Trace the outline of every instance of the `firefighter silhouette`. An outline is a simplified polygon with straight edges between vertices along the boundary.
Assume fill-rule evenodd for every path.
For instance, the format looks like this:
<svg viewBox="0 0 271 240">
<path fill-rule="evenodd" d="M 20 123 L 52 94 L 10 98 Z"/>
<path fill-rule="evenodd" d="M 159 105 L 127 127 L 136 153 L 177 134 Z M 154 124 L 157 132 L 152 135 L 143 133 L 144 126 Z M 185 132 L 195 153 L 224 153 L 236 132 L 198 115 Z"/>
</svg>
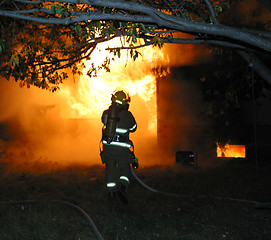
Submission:
<svg viewBox="0 0 271 240">
<path fill-rule="evenodd" d="M 131 171 L 130 164 L 132 164 L 133 168 L 138 168 L 138 162 L 134 155 L 133 148 L 133 144 L 129 137 L 130 132 L 135 132 L 137 128 L 137 124 L 133 115 L 128 109 L 129 109 L 130 98 L 128 93 L 123 90 L 113 92 L 111 99 L 112 102 L 109 108 L 103 112 L 101 120 L 103 124 L 102 137 L 102 150 L 100 154 L 102 162 L 106 167 L 106 187 L 110 198 L 114 198 L 117 194 L 123 202 L 128 203 L 126 195 L 130 181 Z"/>
</svg>

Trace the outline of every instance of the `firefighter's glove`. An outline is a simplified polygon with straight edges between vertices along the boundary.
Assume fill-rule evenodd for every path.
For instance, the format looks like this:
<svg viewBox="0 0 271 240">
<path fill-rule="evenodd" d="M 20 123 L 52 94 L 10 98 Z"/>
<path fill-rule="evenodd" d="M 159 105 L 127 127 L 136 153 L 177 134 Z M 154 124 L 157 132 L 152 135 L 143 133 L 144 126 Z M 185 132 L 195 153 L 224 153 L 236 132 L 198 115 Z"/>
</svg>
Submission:
<svg viewBox="0 0 271 240">
<path fill-rule="evenodd" d="M 133 159 L 132 168 L 134 169 L 138 169 L 139 165 L 138 160 L 138 158 L 134 157 Z"/>
</svg>

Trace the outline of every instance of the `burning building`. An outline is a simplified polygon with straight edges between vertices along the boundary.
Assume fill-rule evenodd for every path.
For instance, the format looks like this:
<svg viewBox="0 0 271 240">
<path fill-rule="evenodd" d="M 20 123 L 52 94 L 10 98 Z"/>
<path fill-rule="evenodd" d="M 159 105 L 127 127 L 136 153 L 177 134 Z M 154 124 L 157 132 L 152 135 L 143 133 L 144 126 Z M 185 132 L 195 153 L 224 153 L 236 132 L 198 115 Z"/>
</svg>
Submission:
<svg viewBox="0 0 271 240">
<path fill-rule="evenodd" d="M 1 145 L 1 152 L 5 152 L 8 160 L 18 163 L 44 162 L 50 165 L 75 164 L 100 164 L 99 151 L 99 144 L 101 137 L 101 113 L 110 105 L 111 93 L 117 88 L 123 88 L 128 91 L 132 99 L 130 107 L 138 123 L 138 130 L 130 136 L 134 142 L 136 154 L 142 165 L 175 164 L 175 152 L 182 151 L 197 153 L 199 162 L 203 162 L 211 158 L 216 158 L 216 147 L 213 132 L 214 127 L 212 123 L 204 121 L 200 114 L 200 108 L 203 103 L 199 82 L 200 74 L 199 69 L 204 69 L 204 63 L 211 61 L 208 49 L 198 46 L 166 46 L 161 50 L 150 47 L 142 50 L 142 58 L 134 61 L 124 54 L 112 63 L 110 72 L 101 72 L 91 78 L 87 76 L 88 69 L 94 64 L 99 65 L 108 54 L 105 48 L 114 43 L 106 43 L 98 48 L 93 53 L 91 62 L 86 62 L 87 67 L 82 77 L 73 80 L 71 75 L 70 80 L 63 84 L 59 92 L 53 93 L 35 88 L 26 89 L 20 88 L 15 83 L 0 79 L 1 89 L 5 89 L 0 98 L 1 109 L 0 122 L 7 127 L 10 138 Z"/>
<path fill-rule="evenodd" d="M 172 163 L 166 159 L 158 160 L 157 156 L 160 151 L 167 152 L 160 144 L 157 134 L 161 134 L 157 124 L 160 112 L 157 108 L 157 104 L 162 105 L 160 100 L 161 84 L 158 80 L 168 73 L 168 66 L 188 64 L 194 61 L 199 52 L 204 50 L 200 50 L 191 45 L 185 47 L 179 46 L 171 47 L 167 46 L 162 50 L 150 47 L 142 49 L 142 59 L 134 61 L 124 54 L 114 60 L 110 66 L 110 72 L 102 71 L 95 76 L 87 77 L 87 71 L 94 65 L 100 65 L 109 53 L 105 49 L 109 44 L 114 45 L 115 43 L 109 42 L 104 45 L 102 44 L 92 53 L 92 60 L 85 63 L 87 67 L 82 77 L 73 80 L 71 74 L 70 81 L 66 81 L 61 87 L 61 90 L 55 93 L 48 92 L 35 88 L 21 88 L 15 83 L 1 79 L 1 89 L 5 89 L 0 99 L 1 109 L 0 121 L 9 127 L 10 140 L 1 151 L 6 152 L 9 158 L 16 159 L 21 163 L 29 161 L 47 161 L 58 164 L 63 163 L 76 163 L 99 164 L 99 145 L 102 125 L 100 117 L 104 109 L 109 106 L 112 92 L 117 88 L 123 88 L 128 91 L 132 99 L 130 109 L 133 113 L 139 126 L 137 132 L 132 135 L 135 146 L 135 151 L 142 164 L 167 164 Z"/>
</svg>

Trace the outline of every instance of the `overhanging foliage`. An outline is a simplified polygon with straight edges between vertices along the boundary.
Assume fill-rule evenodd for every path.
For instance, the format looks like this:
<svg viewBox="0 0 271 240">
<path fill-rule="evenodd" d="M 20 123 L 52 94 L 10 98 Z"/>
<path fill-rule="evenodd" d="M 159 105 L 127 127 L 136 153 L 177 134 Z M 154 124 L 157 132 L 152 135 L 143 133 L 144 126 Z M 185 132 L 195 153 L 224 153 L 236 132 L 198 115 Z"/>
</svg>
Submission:
<svg viewBox="0 0 271 240">
<path fill-rule="evenodd" d="M 164 43 L 194 44 L 205 43 L 233 48 L 238 50 L 245 60 L 251 63 L 264 80 L 271 84 L 270 71 L 263 63 L 259 57 L 266 54 L 270 54 L 271 50 L 270 32 L 266 31 L 264 22 L 260 27 L 247 29 L 240 25 L 232 26 L 223 24 L 225 17 L 230 14 L 232 6 L 236 1 L 226 0 L 215 1 L 201 0 L 170 1 L 166 0 L 151 1 L 145 0 L 132 1 L 114 0 L 73 0 L 41 1 L 17 0 L 13 1 L 5 1 L 0 5 L 1 27 L 1 35 L 0 50 L 4 60 L 1 64 L 1 73 L 8 79 L 13 77 L 23 85 L 33 85 L 54 91 L 59 88 L 59 84 L 68 76 L 64 69 L 71 68 L 74 74 L 80 74 L 80 70 L 83 66 L 82 60 L 90 57 L 91 53 L 99 42 L 107 41 L 118 36 L 126 36 L 132 58 L 136 59 L 139 55 L 136 50 L 138 39 L 143 39 L 145 43 L 141 46 L 151 45 L 162 47 Z M 174 38 L 174 32 L 181 32 L 191 34 L 189 39 Z M 118 55 L 121 49 L 128 49 L 124 46 L 116 49 L 108 49 Z"/>
</svg>

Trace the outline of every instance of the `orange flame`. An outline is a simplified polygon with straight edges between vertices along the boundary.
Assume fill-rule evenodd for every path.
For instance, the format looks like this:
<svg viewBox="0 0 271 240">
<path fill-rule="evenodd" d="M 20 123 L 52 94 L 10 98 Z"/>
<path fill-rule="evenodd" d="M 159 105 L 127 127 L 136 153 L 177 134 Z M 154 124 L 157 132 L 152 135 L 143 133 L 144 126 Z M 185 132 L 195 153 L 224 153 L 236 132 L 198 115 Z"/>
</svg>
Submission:
<svg viewBox="0 0 271 240">
<path fill-rule="evenodd" d="M 91 54 L 91 60 L 85 62 L 86 68 L 78 83 L 76 93 L 72 92 L 71 88 L 64 87 L 61 94 L 64 94 L 70 108 L 62 115 L 65 118 L 99 118 L 104 110 L 110 105 L 112 92 L 117 88 L 121 88 L 128 91 L 133 100 L 133 96 L 137 96 L 144 102 L 148 109 L 148 130 L 153 133 L 156 133 L 157 127 L 157 115 L 156 92 L 156 80 L 155 75 L 152 71 L 156 60 L 163 58 L 163 52 L 151 47 L 145 48 L 143 54 L 142 52 L 143 60 L 139 58 L 135 61 L 131 60 L 130 55 L 123 54 L 110 64 L 110 72 L 100 71 L 96 77 L 88 77 L 86 73 L 91 65 L 99 66 L 109 54 L 107 50 L 104 50 L 109 46 L 115 46 L 120 42 L 116 42 L 120 39 L 114 39 L 106 43 L 100 44 L 98 48 Z"/>
<path fill-rule="evenodd" d="M 217 144 L 217 157 L 228 158 L 245 158 L 246 156 L 245 149 L 245 145 L 231 145 L 227 143 L 225 146 L 219 146 L 221 145 Z"/>
<path fill-rule="evenodd" d="M 136 50 L 142 53 L 136 61 L 131 60 L 129 53 L 121 52 L 121 58 L 117 58 L 110 66 L 112 72 L 108 73 L 104 71 L 98 72 L 98 76 L 90 78 L 86 75 L 87 69 L 79 80 L 72 81 L 72 76 L 60 86 L 61 90 L 53 93 L 36 88 L 21 89 L 16 82 L 0 81 L 0 87 L 2 91 L 0 95 L 0 121 L 9 123 L 13 139 L 5 148 L 5 152 L 12 155 L 17 168 L 20 163 L 34 163 L 37 159 L 42 162 L 51 163 L 56 167 L 55 163 L 65 164 L 74 163 L 99 164 L 99 141 L 101 137 L 101 123 L 100 118 L 103 110 L 109 106 L 112 92 L 117 88 L 123 88 L 128 91 L 131 97 L 131 103 L 130 108 L 138 123 L 138 130 L 131 136 L 136 148 L 136 153 L 143 164 L 156 164 L 159 157 L 159 163 L 171 164 L 171 158 L 160 154 L 157 143 L 157 128 L 156 77 L 169 73 L 168 69 L 173 66 L 181 66 L 201 63 L 202 61 L 206 62 L 208 51 L 204 48 L 191 45 L 165 45 L 162 49 L 149 47 Z M 107 47 L 119 47 L 118 38 L 102 44 L 98 44 L 98 48 L 93 52 L 91 60 L 84 63 L 88 67 L 92 63 L 98 66 L 108 55 Z M 165 72 L 156 71 L 167 68 Z"/>
</svg>

